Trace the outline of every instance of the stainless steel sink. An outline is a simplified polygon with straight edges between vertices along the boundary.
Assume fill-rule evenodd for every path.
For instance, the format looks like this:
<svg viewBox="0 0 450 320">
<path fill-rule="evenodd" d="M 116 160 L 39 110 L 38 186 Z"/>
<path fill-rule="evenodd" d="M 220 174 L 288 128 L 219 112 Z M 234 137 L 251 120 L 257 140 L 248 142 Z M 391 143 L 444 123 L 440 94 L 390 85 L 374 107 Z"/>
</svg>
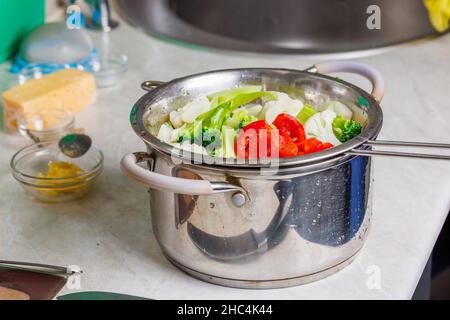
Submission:
<svg viewBox="0 0 450 320">
<path fill-rule="evenodd" d="M 421 0 L 239 0 L 115 0 L 115 8 L 126 21 L 150 34 L 201 46 L 244 51 L 280 53 L 329 53 L 367 50 L 394 45 L 435 34 L 434 30 L 429 21 L 428 13 Z M 368 13 L 367 8 L 372 5 L 377 5 L 381 12 L 381 29 L 370 30 L 367 26 Z"/>
</svg>

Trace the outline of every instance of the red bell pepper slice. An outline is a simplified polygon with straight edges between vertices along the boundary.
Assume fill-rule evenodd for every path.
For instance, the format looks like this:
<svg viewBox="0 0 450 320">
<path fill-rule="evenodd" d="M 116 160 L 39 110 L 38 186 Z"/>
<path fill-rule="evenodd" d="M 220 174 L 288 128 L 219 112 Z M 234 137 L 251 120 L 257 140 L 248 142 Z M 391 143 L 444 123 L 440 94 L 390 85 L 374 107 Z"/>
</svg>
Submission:
<svg viewBox="0 0 450 320">
<path fill-rule="evenodd" d="M 303 127 L 297 119 L 287 114 L 280 114 L 273 123 L 278 130 L 274 129 L 264 120 L 255 121 L 244 127 L 238 136 L 235 145 L 235 153 L 238 158 L 244 158 L 248 159 L 266 157 L 277 156 L 281 158 L 290 157 L 312 153 L 324 150 L 334 146 L 330 143 L 323 143 L 319 140 L 315 138 L 310 138 L 306 139 L 306 135 Z M 275 150 L 278 150 L 278 155 L 271 153 Z"/>
<path fill-rule="evenodd" d="M 271 140 L 271 133 L 272 129 L 269 125 L 265 120 L 260 120 L 251 123 L 244 127 L 238 136 L 235 145 L 235 153 L 238 158 L 251 158 L 270 157 L 272 141 Z"/>
<path fill-rule="evenodd" d="M 291 157 L 296 156 L 298 153 L 298 148 L 297 146 L 291 138 L 282 134 L 279 134 L 279 156 L 280 158 Z"/>
<path fill-rule="evenodd" d="M 283 158 L 284 157 L 289 157 L 296 156 L 298 151 L 298 147 L 290 137 L 273 128 L 264 120 L 258 120 L 244 127 L 238 136 L 235 146 L 235 152 L 238 158 L 256 158 L 276 156 Z M 278 155 L 271 153 L 275 150 L 278 151 Z"/>
<path fill-rule="evenodd" d="M 298 120 L 298 119 L 288 114 L 281 113 L 277 116 L 273 123 L 274 126 L 280 131 L 280 135 L 286 136 L 290 137 L 295 144 L 299 145 L 306 140 L 306 134 L 303 126 Z"/>
<path fill-rule="evenodd" d="M 324 143 L 317 139 L 313 137 L 312 138 L 308 138 L 301 146 L 300 150 L 299 151 L 303 154 L 307 154 L 317 152 L 328 149 L 333 147 L 334 146 L 330 143 L 326 142 Z"/>
</svg>

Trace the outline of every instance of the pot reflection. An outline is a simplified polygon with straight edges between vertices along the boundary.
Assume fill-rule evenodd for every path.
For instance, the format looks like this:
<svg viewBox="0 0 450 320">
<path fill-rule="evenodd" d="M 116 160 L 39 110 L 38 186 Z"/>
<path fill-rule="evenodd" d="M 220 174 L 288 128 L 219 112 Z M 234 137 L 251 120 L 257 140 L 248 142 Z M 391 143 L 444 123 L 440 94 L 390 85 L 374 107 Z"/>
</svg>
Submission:
<svg viewBox="0 0 450 320">
<path fill-rule="evenodd" d="M 294 196 L 294 201 L 290 208 L 286 223 L 296 230 L 299 235 L 308 241 L 329 246 L 340 246 L 350 241 L 360 228 L 363 221 L 368 200 L 366 191 L 370 177 L 365 177 L 368 171 L 369 159 L 362 157 L 356 157 L 351 161 L 331 171 L 325 175 L 320 173 L 292 179 Z"/>
<path fill-rule="evenodd" d="M 337 167 L 320 172 L 278 181 L 274 184 L 272 189 L 279 203 L 270 220 L 264 217 L 266 224 L 260 232 L 256 231 L 260 225 L 256 226 L 247 220 L 248 230 L 237 235 L 229 216 L 230 211 L 224 210 L 217 212 L 202 213 L 200 221 L 195 215 L 202 197 L 181 195 L 175 195 L 177 205 L 175 218 L 177 225 L 187 222 L 187 233 L 189 238 L 203 254 L 212 259 L 232 262 L 247 259 L 251 256 L 265 254 L 273 248 L 282 244 L 289 230 L 294 230 L 298 236 L 310 243 L 333 247 L 339 247 L 354 239 L 364 220 L 368 203 L 368 191 L 370 179 L 370 162 L 368 158 L 362 157 L 357 157 Z M 174 170 L 178 176 L 200 177 L 194 173 L 188 174 L 186 170 Z M 208 221 L 208 215 L 217 215 Z M 189 205 L 185 205 L 187 196 L 189 200 Z M 260 213 L 260 217 L 268 214 Z M 217 214 L 221 215 L 218 220 Z"/>
</svg>

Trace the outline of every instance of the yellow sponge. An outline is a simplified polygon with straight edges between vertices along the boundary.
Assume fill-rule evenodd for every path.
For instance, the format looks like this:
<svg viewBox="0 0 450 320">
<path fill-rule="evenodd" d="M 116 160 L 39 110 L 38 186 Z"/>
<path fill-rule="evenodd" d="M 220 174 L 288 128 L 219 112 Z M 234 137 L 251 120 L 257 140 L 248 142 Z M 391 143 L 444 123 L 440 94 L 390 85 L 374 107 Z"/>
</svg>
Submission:
<svg viewBox="0 0 450 320">
<path fill-rule="evenodd" d="M 76 113 L 81 111 L 87 106 L 93 102 L 95 98 L 95 79 L 93 75 L 87 72 L 75 69 L 65 69 L 36 79 L 30 80 L 24 84 L 15 86 L 7 91 L 3 92 L 3 103 L 4 123 L 5 131 L 9 133 L 17 132 L 17 120 L 22 113 L 32 112 L 41 109 L 61 108 Z"/>
<path fill-rule="evenodd" d="M 432 24 L 438 32 L 445 32 L 449 28 L 450 14 L 450 0 L 424 0 L 424 3 L 429 12 L 429 16 Z"/>
</svg>

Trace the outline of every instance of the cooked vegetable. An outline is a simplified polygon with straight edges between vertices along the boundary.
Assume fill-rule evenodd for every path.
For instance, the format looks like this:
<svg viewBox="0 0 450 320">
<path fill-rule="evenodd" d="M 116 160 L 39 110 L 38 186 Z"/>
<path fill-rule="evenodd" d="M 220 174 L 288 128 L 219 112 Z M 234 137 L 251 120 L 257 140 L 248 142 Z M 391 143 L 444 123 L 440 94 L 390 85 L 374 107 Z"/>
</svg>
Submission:
<svg viewBox="0 0 450 320">
<path fill-rule="evenodd" d="M 266 91 L 262 91 L 262 86 L 244 86 L 242 87 L 236 88 L 216 93 L 208 96 L 211 104 L 212 109 L 227 102 L 231 102 L 231 107 L 235 108 L 251 102 L 256 99 L 260 98 L 264 98 L 266 100 L 273 100 L 277 98 L 276 92 Z"/>
<path fill-rule="evenodd" d="M 312 116 L 318 112 L 315 108 L 307 104 L 304 104 L 303 108 L 301 110 L 297 115 L 297 119 L 299 120 L 301 124 L 305 124 L 308 119 Z"/>
<path fill-rule="evenodd" d="M 192 144 L 188 141 L 185 141 L 181 143 L 173 143 L 174 146 L 180 149 L 185 150 L 191 153 L 195 153 L 207 155 L 208 153 L 206 149 L 196 144 Z"/>
<path fill-rule="evenodd" d="M 181 132 L 177 139 L 177 142 L 188 141 L 204 147 L 210 146 L 210 150 L 215 150 L 221 143 L 221 129 L 226 118 L 229 117 L 232 111 L 230 101 L 223 104 L 202 114 L 196 118 L 194 122 L 190 124 L 183 130 Z"/>
<path fill-rule="evenodd" d="M 288 114 L 279 114 L 273 123 L 273 124 L 279 131 L 281 135 L 289 137 L 296 145 L 303 143 L 306 139 L 306 134 L 304 128 L 300 122 L 294 117 Z"/>
<path fill-rule="evenodd" d="M 209 100 L 205 97 L 199 97 L 189 102 L 182 108 L 182 112 L 181 116 L 182 120 L 186 123 L 191 123 L 201 114 L 210 110 L 210 105 Z"/>
<path fill-rule="evenodd" d="M 247 109 L 243 108 L 239 108 L 232 112 L 232 116 L 225 120 L 225 125 L 226 125 L 235 129 L 241 128 L 239 129 L 241 129 L 248 124 L 254 121 L 259 120 L 256 117 L 249 115 Z"/>
<path fill-rule="evenodd" d="M 332 125 L 333 131 L 338 140 L 343 143 L 353 138 L 359 134 L 360 134 L 362 130 L 362 126 L 356 121 L 347 119 L 342 116 L 337 116 L 333 121 Z"/>
<path fill-rule="evenodd" d="M 324 110 L 328 109 L 334 111 L 338 116 L 342 116 L 347 119 L 352 119 L 353 113 L 351 109 L 347 106 L 341 102 L 337 101 L 331 101 L 326 104 L 325 105 L 323 109 Z"/>
<path fill-rule="evenodd" d="M 360 133 L 362 129 L 361 125 L 352 119 L 353 113 L 351 109 L 340 101 L 331 101 L 321 106 L 317 109 L 297 99 L 293 99 L 284 92 L 262 91 L 262 86 L 245 86 L 212 94 L 207 97 L 197 97 L 178 109 L 165 114 L 165 121 L 157 127 L 159 139 L 185 150 L 210 155 L 215 157 L 234 158 L 262 158 L 299 156 L 328 149 L 347 141 Z M 152 123 L 149 119 L 146 123 Z"/>
<path fill-rule="evenodd" d="M 241 129 L 253 122 L 258 120 L 259 119 L 253 116 L 249 116 L 245 118 L 240 122 L 239 127 L 239 129 Z"/>
<path fill-rule="evenodd" d="M 208 95 L 208 99 L 212 102 L 215 98 L 220 104 L 230 100 L 236 96 L 238 95 L 262 91 L 262 86 L 258 85 L 247 85 L 249 86 L 244 86 L 230 89 L 218 92 Z"/>
<path fill-rule="evenodd" d="M 289 136 L 287 131 L 272 128 L 265 120 L 258 120 L 244 127 L 238 137 L 236 143 L 235 150 L 237 158 L 268 158 L 275 156 L 282 158 L 296 156 L 298 152 L 298 148 L 293 139 Z M 284 124 L 285 118 L 292 116 L 283 113 L 277 117 L 279 125 Z M 277 152 L 279 154 L 274 156 L 273 151 Z M 287 121 L 293 121 L 289 117 Z M 294 121 L 298 122 L 294 117 Z"/>
<path fill-rule="evenodd" d="M 170 124 L 166 122 L 167 123 L 163 123 L 160 128 L 158 134 L 158 138 L 164 142 L 168 143 L 172 142 L 172 134 L 174 130 Z"/>
<path fill-rule="evenodd" d="M 277 96 L 276 100 L 266 102 L 264 107 L 261 113 L 260 117 L 266 120 L 270 124 L 275 120 L 278 115 L 282 113 L 286 113 L 291 115 L 295 117 L 299 113 L 303 107 L 303 103 L 299 100 L 291 99 L 286 93 L 276 92 Z"/>
<path fill-rule="evenodd" d="M 282 158 L 297 156 L 298 152 L 298 148 L 295 142 L 288 136 L 281 134 L 279 134 L 279 144 L 278 148 L 279 152 L 279 157 Z"/>
<path fill-rule="evenodd" d="M 185 130 L 186 126 L 186 124 L 182 125 L 184 126 L 175 129 L 171 132 L 170 141 L 171 142 L 178 142 L 178 139 L 183 130 Z"/>
<path fill-rule="evenodd" d="M 178 128 L 182 126 L 184 124 L 182 118 L 182 113 L 183 112 L 174 110 L 170 112 L 169 117 L 170 122 L 174 128 Z"/>
<path fill-rule="evenodd" d="M 244 127 L 238 136 L 236 141 L 235 148 L 235 153 L 238 158 L 252 159 L 265 157 L 266 158 L 271 156 L 272 143 L 271 136 L 272 127 L 264 120 L 258 120 Z M 266 146 L 262 146 L 263 143 Z"/>
<path fill-rule="evenodd" d="M 299 151 L 298 155 L 307 154 L 321 151 L 327 149 L 331 148 L 334 146 L 330 143 L 326 142 L 324 143 L 317 139 L 313 137 L 306 139 L 306 141 L 300 146 L 299 147 Z"/>
<path fill-rule="evenodd" d="M 237 135 L 235 130 L 232 128 L 224 125 L 222 128 L 222 157 L 229 158 L 233 158 L 236 156 L 234 150 L 235 140 Z"/>
<path fill-rule="evenodd" d="M 211 109 L 197 116 L 194 121 L 187 126 L 181 133 L 176 142 L 188 141 L 208 148 L 212 151 L 216 150 L 221 144 L 221 129 L 226 120 L 230 120 L 226 125 L 237 128 L 241 125 L 249 123 L 256 118 L 244 115 L 244 112 L 248 114 L 246 110 L 237 113 L 236 118 L 232 119 L 233 111 L 239 107 L 261 97 L 268 99 L 272 99 L 276 98 L 276 94 L 272 92 L 261 91 L 261 86 L 247 86 L 233 89 L 217 93 L 208 97 L 211 102 Z"/>
<path fill-rule="evenodd" d="M 248 112 L 249 115 L 256 117 L 258 117 L 258 116 L 263 108 L 261 104 L 247 104 L 245 107 L 245 108 Z"/>
<path fill-rule="evenodd" d="M 321 141 L 330 143 L 334 145 L 339 145 L 340 141 L 338 140 L 333 132 L 332 123 L 336 117 L 336 113 L 331 110 L 325 110 L 314 115 L 308 119 L 304 126 L 306 132 L 308 137 L 314 137 Z"/>
</svg>

